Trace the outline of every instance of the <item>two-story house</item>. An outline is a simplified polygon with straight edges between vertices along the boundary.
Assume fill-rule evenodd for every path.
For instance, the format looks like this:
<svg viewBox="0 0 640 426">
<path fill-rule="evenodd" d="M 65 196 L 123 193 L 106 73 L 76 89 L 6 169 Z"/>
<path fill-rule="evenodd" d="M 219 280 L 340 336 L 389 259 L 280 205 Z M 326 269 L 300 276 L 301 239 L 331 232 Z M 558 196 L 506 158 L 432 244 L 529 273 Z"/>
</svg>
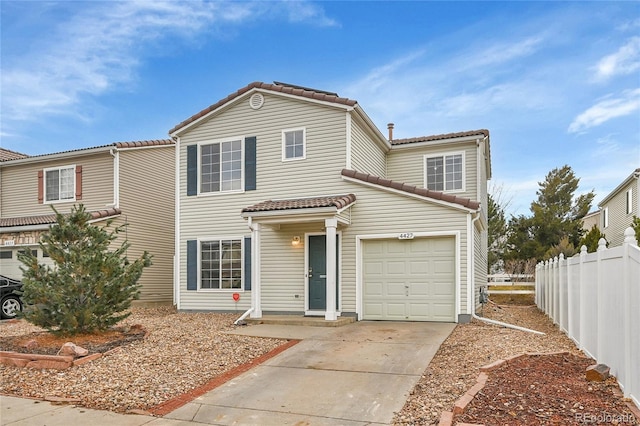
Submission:
<svg viewBox="0 0 640 426">
<path fill-rule="evenodd" d="M 269 84 L 254 82 L 178 124 L 169 133 L 177 143 L 176 172 L 176 305 L 181 310 L 249 311 L 253 318 L 279 313 L 322 316 L 329 321 L 343 315 L 366 320 L 469 321 L 474 308 L 474 284 L 486 282 L 487 266 L 486 210 L 487 184 L 491 171 L 488 130 L 481 130 L 409 139 L 393 139 L 382 134 L 357 102 L 333 93 L 280 83 Z"/>
<path fill-rule="evenodd" d="M 171 303 L 173 299 L 174 196 L 174 183 L 175 143 L 171 140 L 114 143 L 109 145 L 43 155 L 28 156 L 3 149 L 0 161 L 0 274 L 21 280 L 22 274 L 17 256 L 18 251 L 26 248 L 36 251 L 41 263 L 50 264 L 46 254 L 37 248 L 41 233 L 56 222 L 52 206 L 61 213 L 69 212 L 72 206 L 82 203 L 93 216 L 93 222 L 102 225 L 111 219 L 114 226 L 129 224 L 118 244 L 125 238 L 132 244 L 127 253 L 130 258 L 139 257 L 145 249 L 153 255 L 153 265 L 145 269 L 140 280 L 141 290 L 139 304 Z"/>
<path fill-rule="evenodd" d="M 598 204 L 599 209 L 599 226 L 606 239 L 609 243 L 609 247 L 613 247 L 622 245 L 624 238 L 624 230 L 632 225 L 634 217 L 640 217 L 640 168 L 633 171 L 630 175 Z"/>
</svg>

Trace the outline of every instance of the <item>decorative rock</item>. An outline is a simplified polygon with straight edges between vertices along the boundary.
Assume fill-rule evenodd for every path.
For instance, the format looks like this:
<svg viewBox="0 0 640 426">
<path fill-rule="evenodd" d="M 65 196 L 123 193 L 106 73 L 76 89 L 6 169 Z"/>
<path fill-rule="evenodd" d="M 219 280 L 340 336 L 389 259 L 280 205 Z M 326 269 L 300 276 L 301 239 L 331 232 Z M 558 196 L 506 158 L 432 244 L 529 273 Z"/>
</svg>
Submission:
<svg viewBox="0 0 640 426">
<path fill-rule="evenodd" d="M 591 381 L 602 381 L 606 380 L 609 376 L 610 369 L 607 365 L 603 364 L 598 364 L 587 367 L 586 372 L 586 380 Z"/>
<path fill-rule="evenodd" d="M 61 348 L 57 354 L 67 355 L 75 357 L 79 357 L 88 355 L 89 351 L 86 349 L 78 346 L 71 342 L 66 342 Z"/>
<path fill-rule="evenodd" d="M 42 369 L 51 369 L 64 370 L 69 368 L 72 364 L 72 362 L 60 361 L 48 360 L 44 360 L 40 359 L 42 360 L 37 360 L 29 362 L 26 366 L 27 368 Z"/>
<path fill-rule="evenodd" d="M 9 366 L 24 367 L 29 363 L 29 359 L 24 359 L 8 357 L 0 356 L 0 364 L 8 365 Z"/>
<path fill-rule="evenodd" d="M 73 363 L 74 366 L 78 366 L 102 357 L 102 353 L 95 353 L 90 355 L 76 359 Z"/>
</svg>

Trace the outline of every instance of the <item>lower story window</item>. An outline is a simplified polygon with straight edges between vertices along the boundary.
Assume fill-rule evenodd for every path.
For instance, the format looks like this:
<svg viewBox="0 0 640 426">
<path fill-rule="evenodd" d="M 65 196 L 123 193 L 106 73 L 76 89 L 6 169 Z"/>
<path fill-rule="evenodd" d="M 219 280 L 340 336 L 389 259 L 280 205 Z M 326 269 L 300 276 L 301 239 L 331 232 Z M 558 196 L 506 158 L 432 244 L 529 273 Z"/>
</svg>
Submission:
<svg viewBox="0 0 640 426">
<path fill-rule="evenodd" d="M 228 240 L 218 240 L 202 241 L 200 246 L 201 254 L 201 272 L 200 289 L 242 289 L 242 242 L 240 239 L 234 240 Z"/>
</svg>

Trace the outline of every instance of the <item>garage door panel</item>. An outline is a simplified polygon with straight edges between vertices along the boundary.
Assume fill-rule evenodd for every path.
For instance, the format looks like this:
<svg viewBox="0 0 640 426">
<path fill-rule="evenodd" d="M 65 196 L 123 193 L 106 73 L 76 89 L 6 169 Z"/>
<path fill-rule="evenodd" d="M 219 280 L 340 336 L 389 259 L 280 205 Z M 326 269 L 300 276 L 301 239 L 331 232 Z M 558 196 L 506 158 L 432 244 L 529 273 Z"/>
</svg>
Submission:
<svg viewBox="0 0 640 426">
<path fill-rule="evenodd" d="M 364 288 L 363 313 L 364 319 L 429 321 L 444 321 L 451 322 L 455 320 L 455 239 L 449 237 L 439 238 L 417 238 L 413 240 L 372 240 L 363 242 Z"/>
<path fill-rule="evenodd" d="M 409 288 L 409 295 L 413 297 L 428 296 L 429 294 L 429 285 L 424 282 L 411 282 L 408 284 Z"/>
<path fill-rule="evenodd" d="M 408 261 L 409 267 L 409 272 L 411 275 L 418 274 L 423 275 L 428 273 L 429 269 L 429 263 L 426 259 L 424 260 L 420 260 Z"/>
<path fill-rule="evenodd" d="M 386 295 L 389 296 L 405 296 L 406 292 L 406 287 L 404 282 L 387 282 L 386 289 L 387 287 Z"/>
<path fill-rule="evenodd" d="M 387 274 L 404 275 L 406 274 L 406 262 L 404 261 L 388 261 L 386 262 L 387 268 Z"/>
</svg>

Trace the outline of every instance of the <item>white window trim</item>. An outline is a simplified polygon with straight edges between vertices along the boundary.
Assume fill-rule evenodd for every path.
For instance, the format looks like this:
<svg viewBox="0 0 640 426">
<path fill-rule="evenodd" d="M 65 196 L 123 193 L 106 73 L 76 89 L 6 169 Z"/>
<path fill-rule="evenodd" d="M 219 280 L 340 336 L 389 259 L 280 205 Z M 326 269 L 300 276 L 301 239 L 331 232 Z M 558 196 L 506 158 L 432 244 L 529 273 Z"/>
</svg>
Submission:
<svg viewBox="0 0 640 426">
<path fill-rule="evenodd" d="M 76 202 L 76 164 L 71 165 L 60 166 L 56 167 L 44 168 L 43 171 L 42 183 L 43 187 L 43 204 L 56 204 L 63 203 Z M 73 177 L 72 176 L 73 188 L 73 197 L 68 199 L 47 200 L 47 173 L 51 171 L 58 170 L 58 171 L 66 169 L 72 169 Z"/>
<path fill-rule="evenodd" d="M 282 162 L 286 162 L 302 160 L 306 159 L 307 148 L 306 147 L 306 127 L 302 127 L 300 128 L 294 128 L 286 129 L 282 130 L 281 139 L 282 137 Z M 300 157 L 286 158 L 286 133 L 293 132 L 295 131 L 302 131 L 303 135 L 303 155 Z"/>
<path fill-rule="evenodd" d="M 427 154 L 423 155 L 423 186 L 425 189 L 428 188 L 427 183 L 427 159 L 439 157 L 443 157 L 443 161 L 448 156 L 461 155 L 462 159 L 462 185 L 461 189 L 447 190 L 443 188 L 442 192 L 447 193 L 460 193 L 466 191 L 466 157 L 464 151 L 455 151 L 453 152 L 446 152 Z M 446 180 L 443 181 L 445 188 L 446 186 Z"/>
<path fill-rule="evenodd" d="M 603 210 L 603 228 L 607 228 L 609 225 L 609 208 L 607 207 L 606 206 Z"/>
<path fill-rule="evenodd" d="M 633 194 L 632 189 L 628 189 L 626 193 L 626 204 L 625 208 L 626 210 L 626 214 L 629 215 L 633 212 Z"/>
<path fill-rule="evenodd" d="M 224 236 L 222 237 L 205 237 L 197 239 L 197 292 L 214 293 L 245 293 L 245 236 Z M 202 270 L 202 265 L 201 250 L 202 242 L 219 241 L 223 240 L 240 240 L 241 244 L 241 269 L 242 273 L 240 289 L 220 289 L 201 288 Z"/>
<path fill-rule="evenodd" d="M 216 196 L 235 193 L 245 193 L 245 153 L 246 155 L 245 146 L 245 139 L 244 135 L 239 137 L 233 137 L 208 141 L 199 142 L 197 152 L 197 196 Z M 214 144 L 220 144 L 226 142 L 238 141 L 239 139 L 241 143 L 241 189 L 236 190 L 232 190 L 208 192 L 202 192 L 201 189 L 202 178 L 201 147 Z"/>
</svg>

